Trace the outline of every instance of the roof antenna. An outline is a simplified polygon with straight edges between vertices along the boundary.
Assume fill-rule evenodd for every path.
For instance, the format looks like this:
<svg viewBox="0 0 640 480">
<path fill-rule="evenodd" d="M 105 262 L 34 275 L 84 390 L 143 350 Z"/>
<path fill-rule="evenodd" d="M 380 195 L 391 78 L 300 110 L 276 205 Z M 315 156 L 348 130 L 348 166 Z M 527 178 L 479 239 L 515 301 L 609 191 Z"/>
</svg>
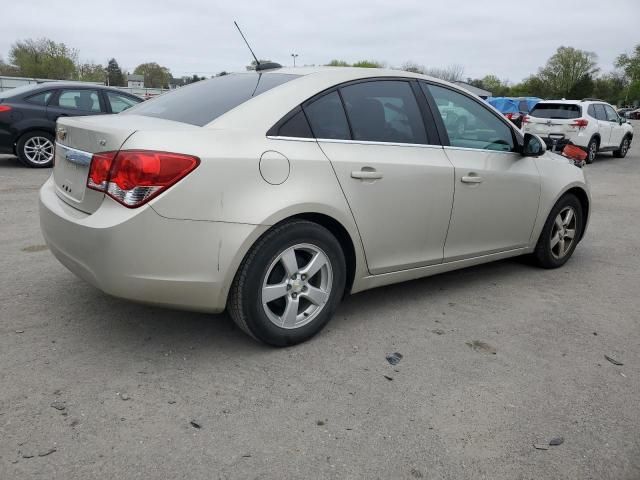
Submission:
<svg viewBox="0 0 640 480">
<path fill-rule="evenodd" d="M 266 62 L 260 63 L 260 62 L 250 46 L 247 40 L 236 21 L 233 22 L 242 37 L 244 41 L 251 53 L 256 62 L 256 66 L 255 70 L 258 71 L 277 68 L 283 67 L 279 64 L 274 62 Z"/>
</svg>

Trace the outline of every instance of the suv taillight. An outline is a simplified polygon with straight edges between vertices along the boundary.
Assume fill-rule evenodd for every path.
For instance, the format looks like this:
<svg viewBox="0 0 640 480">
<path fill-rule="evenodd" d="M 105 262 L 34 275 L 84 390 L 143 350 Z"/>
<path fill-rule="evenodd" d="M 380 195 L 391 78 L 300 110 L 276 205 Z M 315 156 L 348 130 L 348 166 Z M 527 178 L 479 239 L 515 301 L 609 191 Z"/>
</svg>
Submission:
<svg viewBox="0 0 640 480">
<path fill-rule="evenodd" d="M 580 118 L 580 119 L 575 120 L 571 125 L 579 128 L 584 128 L 588 125 L 588 121 L 589 120 Z"/>
<path fill-rule="evenodd" d="M 4 112 L 8 112 L 12 110 L 12 107 L 8 105 L 0 105 L 0 113 Z"/>
<path fill-rule="evenodd" d="M 126 207 L 133 208 L 139 207 L 172 186 L 192 171 L 199 165 L 200 161 L 197 157 L 175 153 L 139 150 L 124 150 L 117 152 L 104 152 L 94 154 L 92 158 L 87 183 L 88 188 L 105 193 Z"/>
<path fill-rule="evenodd" d="M 524 115 L 522 121 L 523 125 L 530 122 L 530 116 L 528 115 Z"/>
</svg>

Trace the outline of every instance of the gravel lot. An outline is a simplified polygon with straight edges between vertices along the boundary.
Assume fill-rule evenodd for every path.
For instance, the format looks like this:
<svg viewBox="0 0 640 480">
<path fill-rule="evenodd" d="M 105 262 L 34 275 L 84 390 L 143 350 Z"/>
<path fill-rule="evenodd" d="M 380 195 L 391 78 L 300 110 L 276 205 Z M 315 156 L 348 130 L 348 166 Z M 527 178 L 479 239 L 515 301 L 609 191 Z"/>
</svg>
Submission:
<svg viewBox="0 0 640 480">
<path fill-rule="evenodd" d="M 297 347 L 278 350 L 259 345 L 236 329 L 226 315 L 214 316 L 163 310 L 112 299 L 76 278 L 53 258 L 40 235 L 37 213 L 37 190 L 51 172 L 22 168 L 14 157 L 0 158 L 0 479 L 184 478 L 189 479 L 379 478 L 384 479 L 640 479 L 640 210 L 640 138 L 622 161 L 604 153 L 587 169 L 593 188 L 594 205 L 590 228 L 569 264 L 557 271 L 539 270 L 519 260 L 510 260 L 358 294 L 346 300 L 327 329 L 313 340 Z M 533 446 L 561 436 L 565 443 L 540 451 Z M 404 355 L 398 366 L 391 366 L 384 358 L 391 351 Z M 605 359 L 605 354 L 625 364 L 617 367 Z"/>
</svg>

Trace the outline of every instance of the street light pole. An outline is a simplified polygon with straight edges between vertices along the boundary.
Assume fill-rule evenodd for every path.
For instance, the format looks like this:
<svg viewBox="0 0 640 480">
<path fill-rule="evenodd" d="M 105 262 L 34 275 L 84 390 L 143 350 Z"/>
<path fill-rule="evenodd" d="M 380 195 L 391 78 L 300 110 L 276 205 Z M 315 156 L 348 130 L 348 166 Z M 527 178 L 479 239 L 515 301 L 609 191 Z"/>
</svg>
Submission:
<svg viewBox="0 0 640 480">
<path fill-rule="evenodd" d="M 293 65 L 295 68 L 296 64 L 296 59 L 299 55 L 295 53 L 291 53 L 291 55 L 293 58 Z"/>
</svg>

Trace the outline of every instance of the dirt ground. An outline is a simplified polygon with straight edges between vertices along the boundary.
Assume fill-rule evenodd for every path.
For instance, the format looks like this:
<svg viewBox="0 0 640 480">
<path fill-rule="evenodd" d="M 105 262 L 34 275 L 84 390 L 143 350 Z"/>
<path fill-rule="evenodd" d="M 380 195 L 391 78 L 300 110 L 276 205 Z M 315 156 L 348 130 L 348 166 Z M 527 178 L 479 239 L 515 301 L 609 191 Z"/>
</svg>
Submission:
<svg viewBox="0 0 640 480">
<path fill-rule="evenodd" d="M 317 338 L 300 346 L 277 350 L 256 343 L 235 328 L 228 317 L 163 310 L 112 299 L 76 278 L 54 259 L 44 244 L 38 225 L 37 191 L 51 171 L 26 169 L 13 158 L 0 156 L 0 479 L 287 479 L 291 478 L 368 479 L 640 479 L 640 141 L 639 137 L 625 160 L 604 154 L 586 168 L 593 188 L 593 210 L 590 228 L 569 264 L 555 272 L 538 269 L 518 260 L 505 261 L 357 294 L 344 302 L 333 321 Z M 384 356 L 395 351 L 404 355 L 396 366 L 389 365 Z M 557 436 L 565 442 L 539 451 L 533 444 L 546 444 Z M 625 364 L 614 366 L 604 355 Z"/>
</svg>

